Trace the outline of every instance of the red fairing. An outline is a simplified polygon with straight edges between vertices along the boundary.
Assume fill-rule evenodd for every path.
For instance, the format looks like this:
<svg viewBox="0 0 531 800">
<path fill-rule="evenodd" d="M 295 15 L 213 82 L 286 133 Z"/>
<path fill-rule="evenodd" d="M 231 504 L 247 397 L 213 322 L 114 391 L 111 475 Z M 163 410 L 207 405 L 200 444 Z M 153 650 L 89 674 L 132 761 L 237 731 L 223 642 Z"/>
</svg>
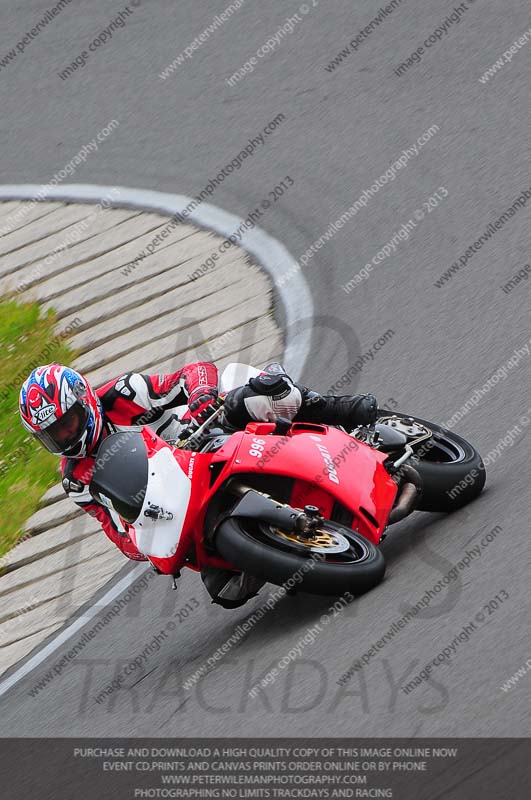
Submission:
<svg viewBox="0 0 531 800">
<path fill-rule="evenodd" d="M 229 563 L 218 557 L 207 555 L 203 541 L 203 523 L 210 499 L 219 486 L 218 480 L 211 488 L 211 476 L 210 467 L 214 460 L 228 460 L 235 452 L 238 444 L 230 439 L 225 447 L 213 454 L 206 454 L 174 448 L 161 440 L 153 431 L 146 427 L 142 432 L 147 451 L 148 459 L 152 459 L 154 455 L 164 448 L 169 449 L 181 470 L 191 480 L 191 493 L 177 549 L 172 558 L 157 558 L 150 556 L 149 561 L 165 574 L 174 574 L 185 564 L 192 569 L 199 570 L 202 563 L 227 569 L 234 568 Z"/>
<path fill-rule="evenodd" d="M 316 505 L 324 517 L 329 517 L 338 502 L 352 515 L 352 527 L 375 544 L 379 544 L 397 493 L 397 486 L 383 465 L 388 455 L 375 450 L 332 427 L 303 423 L 294 423 L 286 436 L 270 435 L 274 426 L 266 423 L 250 423 L 244 431 L 233 433 L 220 449 L 212 453 L 200 453 L 170 448 L 151 431 L 145 428 L 143 434 L 150 460 L 162 448 L 170 449 L 182 472 L 191 482 L 187 508 L 175 552 L 170 558 L 155 558 L 150 555 L 150 561 L 164 574 L 174 574 L 185 565 L 195 570 L 204 565 L 232 569 L 236 568 L 205 549 L 204 537 L 206 513 L 213 496 L 230 476 L 239 473 L 251 473 L 283 475 L 295 480 L 290 503 L 293 507 L 302 508 L 307 504 Z M 222 469 L 211 473 L 217 463 Z"/>
<path fill-rule="evenodd" d="M 295 507 L 302 507 L 306 504 L 316 505 L 325 518 L 330 515 L 334 503 L 338 501 L 354 514 L 353 526 L 375 544 L 379 542 L 395 499 L 398 488 L 383 465 L 388 455 L 375 450 L 332 427 L 305 423 L 296 423 L 291 426 L 290 435 L 283 437 L 263 435 L 259 434 L 261 423 L 250 423 L 242 435 L 236 456 L 238 464 L 233 464 L 233 471 L 246 472 L 263 472 L 296 478 L 290 503 Z"/>
</svg>

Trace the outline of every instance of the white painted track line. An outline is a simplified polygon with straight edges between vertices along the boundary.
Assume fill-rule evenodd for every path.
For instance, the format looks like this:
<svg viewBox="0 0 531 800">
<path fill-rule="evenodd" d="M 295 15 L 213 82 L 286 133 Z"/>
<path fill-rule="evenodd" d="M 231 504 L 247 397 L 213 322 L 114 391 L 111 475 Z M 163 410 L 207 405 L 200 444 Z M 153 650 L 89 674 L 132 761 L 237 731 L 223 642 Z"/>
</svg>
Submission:
<svg viewBox="0 0 531 800">
<path fill-rule="evenodd" d="M 311 336 L 311 322 L 314 313 L 312 296 L 301 271 L 293 268 L 296 262 L 285 247 L 280 242 L 257 226 L 244 232 L 237 244 L 253 255 L 272 280 L 283 305 L 286 319 L 284 363 L 289 374 L 296 380 L 300 378 L 308 355 Z M 120 193 L 110 207 L 130 207 L 148 211 L 156 211 L 170 215 L 182 212 L 193 199 L 183 195 L 123 187 L 71 184 L 49 188 L 44 200 L 52 201 L 97 203 L 108 197 L 111 190 L 115 189 Z M 107 605 L 130 586 L 146 569 L 145 563 L 136 566 L 131 572 L 114 585 L 98 600 L 98 604 L 89 608 L 17 669 L 0 683 L 0 697 L 38 666 Z M 203 203 L 187 215 L 187 220 L 226 237 L 236 232 L 242 220 L 235 215 L 208 203 Z M 0 185 L 0 201 L 17 200 L 32 200 L 42 189 L 41 185 L 26 184 L 22 185 Z M 298 334 L 297 325 L 304 320 L 302 330 Z M 289 272 L 289 281 L 283 277 Z"/>
</svg>

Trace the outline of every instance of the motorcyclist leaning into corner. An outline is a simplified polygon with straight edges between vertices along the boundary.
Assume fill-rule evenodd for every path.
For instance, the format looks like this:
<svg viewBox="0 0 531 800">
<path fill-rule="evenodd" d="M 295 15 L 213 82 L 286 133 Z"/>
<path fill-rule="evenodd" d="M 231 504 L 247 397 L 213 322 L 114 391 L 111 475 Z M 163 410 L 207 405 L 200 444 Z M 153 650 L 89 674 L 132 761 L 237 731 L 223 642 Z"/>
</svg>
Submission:
<svg viewBox="0 0 531 800">
<path fill-rule="evenodd" d="M 196 362 L 168 375 L 125 374 L 94 390 L 80 373 L 68 367 L 55 363 L 35 368 L 23 384 L 19 395 L 19 409 L 23 425 L 50 452 L 62 457 L 62 485 L 67 495 L 83 510 L 98 520 L 109 539 L 131 560 L 146 561 L 128 535 L 128 525 L 123 523 L 114 511 L 96 502 L 88 490 L 99 444 L 109 433 L 149 425 L 164 441 L 173 442 L 207 419 L 218 405 L 218 370 L 213 363 Z M 279 364 L 272 362 L 246 384 L 227 393 L 224 399 L 224 423 L 230 428 L 241 429 L 252 420 L 269 421 L 282 417 L 291 421 L 307 421 L 343 426 L 348 429 L 376 421 L 377 403 L 374 395 L 323 396 L 291 380 Z M 236 608 L 257 594 L 264 582 L 253 576 L 209 567 L 201 570 L 201 577 L 213 601 L 227 608 Z"/>
</svg>

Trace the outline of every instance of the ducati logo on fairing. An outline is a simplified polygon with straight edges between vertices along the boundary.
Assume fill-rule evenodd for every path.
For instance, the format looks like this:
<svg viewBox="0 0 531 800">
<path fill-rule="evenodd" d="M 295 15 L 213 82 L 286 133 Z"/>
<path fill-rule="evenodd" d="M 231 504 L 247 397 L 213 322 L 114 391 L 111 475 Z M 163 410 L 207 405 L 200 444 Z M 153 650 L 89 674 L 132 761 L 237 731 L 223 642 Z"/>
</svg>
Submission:
<svg viewBox="0 0 531 800">
<path fill-rule="evenodd" d="M 323 458 L 328 475 L 330 481 L 339 484 L 339 477 L 332 458 L 327 448 L 318 441 L 318 437 L 312 435 L 311 438 L 316 442 L 316 446 L 320 452 Z"/>
</svg>

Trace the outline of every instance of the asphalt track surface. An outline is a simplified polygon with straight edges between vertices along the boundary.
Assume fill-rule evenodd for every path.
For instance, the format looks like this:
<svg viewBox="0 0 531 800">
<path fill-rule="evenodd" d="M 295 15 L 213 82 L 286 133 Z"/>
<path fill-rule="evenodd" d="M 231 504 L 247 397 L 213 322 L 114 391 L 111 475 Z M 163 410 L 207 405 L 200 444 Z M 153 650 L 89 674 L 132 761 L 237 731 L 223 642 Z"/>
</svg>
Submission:
<svg viewBox="0 0 531 800">
<path fill-rule="evenodd" d="M 302 371 L 306 384 L 325 391 L 390 328 L 395 333 L 342 391 L 373 390 L 384 403 L 444 423 L 529 340 L 529 281 L 523 279 L 507 294 L 501 289 L 531 258 L 530 203 L 520 209 L 439 289 L 433 284 L 531 184 L 529 77 L 531 42 L 521 46 L 510 61 L 484 85 L 478 78 L 530 27 L 529 5 L 521 0 L 477 0 L 399 77 L 393 72 L 453 11 L 457 2 L 405 0 L 334 70 L 324 68 L 379 13 L 380 2 L 310 1 L 293 31 L 242 80 L 231 87 L 225 81 L 298 11 L 300 4 L 247 2 L 165 80 L 157 76 L 227 6 L 228 2 L 144 0 L 104 45 L 65 81 L 58 76 L 124 7 L 99 0 L 84 5 L 73 1 L 0 74 L 2 129 L 1 165 L 3 183 L 45 183 L 113 118 L 121 124 L 70 180 L 80 183 L 111 184 L 194 195 L 279 113 L 286 119 L 258 150 L 216 188 L 210 202 L 244 218 L 288 175 L 295 182 L 259 222 L 297 258 L 432 125 L 438 132 L 303 267 L 319 315 L 310 331 L 313 355 Z M 493 384 L 455 427 L 486 455 L 517 424 L 521 432 L 491 460 L 485 494 L 469 507 L 450 516 L 418 514 L 396 527 L 382 546 L 389 566 L 384 583 L 333 619 L 267 689 L 252 700 L 249 689 L 294 647 L 330 606 L 330 599 L 299 595 L 283 599 L 189 692 L 181 686 L 268 596 L 267 591 L 234 613 L 211 605 L 197 576 L 187 572 L 173 594 L 165 578 L 156 579 L 88 644 L 81 653 L 34 697 L 28 693 L 70 648 L 67 644 L 1 698 L 0 730 L 4 736 L 182 736 L 321 735 L 344 736 L 527 736 L 530 730 L 529 675 L 506 693 L 499 687 L 529 659 L 529 417 L 530 356 L 525 356 Z M 341 688 L 339 677 L 496 525 L 502 532 Z M 49 6 L 34 1 L 0 8 L 2 52 L 11 50 Z M 442 198 L 352 292 L 341 289 L 438 190 Z M 481 612 L 486 619 L 427 680 L 407 695 L 401 689 Z M 94 697 L 163 630 L 162 642 L 116 691 L 99 704 Z M 492 614 L 483 609 L 495 595 L 508 595 Z M 187 620 L 177 613 L 193 605 Z"/>
</svg>

